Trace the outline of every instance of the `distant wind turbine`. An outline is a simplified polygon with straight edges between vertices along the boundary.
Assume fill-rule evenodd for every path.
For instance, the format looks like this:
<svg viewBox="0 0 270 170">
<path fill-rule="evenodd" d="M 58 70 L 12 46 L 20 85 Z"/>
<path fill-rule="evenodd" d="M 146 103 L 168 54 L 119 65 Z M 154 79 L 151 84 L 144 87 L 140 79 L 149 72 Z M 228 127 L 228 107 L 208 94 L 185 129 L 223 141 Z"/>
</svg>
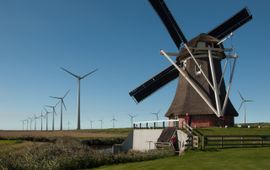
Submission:
<svg viewBox="0 0 270 170">
<path fill-rule="evenodd" d="M 158 119 L 159 121 L 159 114 L 161 110 L 160 108 L 158 111 L 159 112 L 150 113 L 154 115 L 155 115 L 157 121 Z"/>
<path fill-rule="evenodd" d="M 92 120 L 88 121 L 90 122 L 90 127 L 92 130 L 92 125 L 94 121 Z"/>
<path fill-rule="evenodd" d="M 21 120 L 22 124 L 22 129 L 24 132 L 24 126 L 25 120 Z"/>
<path fill-rule="evenodd" d="M 116 123 L 117 119 L 115 119 L 114 115 L 112 120 L 111 120 L 113 124 L 113 128 L 115 128 L 115 121 Z"/>
<path fill-rule="evenodd" d="M 103 119 L 99 120 L 101 124 L 101 130 L 103 127 L 103 120 L 101 120 Z"/>
<path fill-rule="evenodd" d="M 41 110 L 41 113 L 39 117 L 41 120 L 40 119 L 41 124 L 41 128 L 40 128 L 42 132 L 43 128 L 43 116 L 44 118 L 43 114 L 43 110 Z"/>
<path fill-rule="evenodd" d="M 34 121 L 34 130 L 37 130 L 36 126 L 37 122 L 37 119 L 40 118 L 36 116 L 36 115 L 35 113 L 33 117 Z"/>
<path fill-rule="evenodd" d="M 131 129 L 133 126 L 133 121 L 136 116 L 137 115 L 128 114 L 128 116 L 130 117 L 131 125 Z"/>
<path fill-rule="evenodd" d="M 28 120 L 30 120 L 30 128 L 28 129 L 32 130 L 32 118 L 30 117 L 28 117 Z"/>
<path fill-rule="evenodd" d="M 97 71 L 97 69 L 94 70 L 82 76 L 79 76 L 69 71 L 64 68 L 61 67 L 61 69 L 71 75 L 77 79 L 78 85 L 78 89 L 77 104 L 77 130 L 80 130 L 81 129 L 80 120 L 80 81 L 90 75 Z"/>
<path fill-rule="evenodd" d="M 55 123 L 54 118 L 57 114 L 56 113 L 56 108 L 55 110 L 56 106 L 60 103 L 58 101 L 54 106 L 48 105 L 45 106 L 52 109 L 52 119 L 53 117 L 52 122 L 52 131 L 54 131 L 54 121 Z"/>
<path fill-rule="evenodd" d="M 46 131 L 48 131 L 48 115 L 53 112 L 49 112 L 44 106 L 45 114 L 46 115 L 44 115 L 46 119 Z"/>
<path fill-rule="evenodd" d="M 63 97 L 59 97 L 51 96 L 49 97 L 54 98 L 60 100 L 61 104 L 60 102 L 60 129 L 62 132 L 63 128 L 63 105 L 66 111 L 67 110 L 66 107 L 65 102 L 64 104 L 64 99 L 70 91 L 71 90 L 68 90 Z"/>
<path fill-rule="evenodd" d="M 243 105 L 244 107 L 244 124 L 246 124 L 246 103 L 255 102 L 253 100 L 245 99 L 240 92 L 239 90 L 238 92 L 241 99 L 241 103 L 239 108 L 238 111 L 238 113 Z"/>
</svg>

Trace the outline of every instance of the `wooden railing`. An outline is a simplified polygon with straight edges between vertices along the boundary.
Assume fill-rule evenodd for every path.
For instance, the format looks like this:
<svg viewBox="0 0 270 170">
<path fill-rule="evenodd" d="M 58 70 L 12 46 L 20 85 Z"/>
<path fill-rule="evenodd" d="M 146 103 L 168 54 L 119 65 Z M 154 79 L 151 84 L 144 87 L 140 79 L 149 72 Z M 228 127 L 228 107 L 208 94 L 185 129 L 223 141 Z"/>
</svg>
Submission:
<svg viewBox="0 0 270 170">
<path fill-rule="evenodd" d="M 205 136 L 201 136 L 201 147 L 204 151 L 204 149 L 215 148 L 229 148 L 248 147 L 270 147 L 270 135 L 209 135 Z"/>
</svg>

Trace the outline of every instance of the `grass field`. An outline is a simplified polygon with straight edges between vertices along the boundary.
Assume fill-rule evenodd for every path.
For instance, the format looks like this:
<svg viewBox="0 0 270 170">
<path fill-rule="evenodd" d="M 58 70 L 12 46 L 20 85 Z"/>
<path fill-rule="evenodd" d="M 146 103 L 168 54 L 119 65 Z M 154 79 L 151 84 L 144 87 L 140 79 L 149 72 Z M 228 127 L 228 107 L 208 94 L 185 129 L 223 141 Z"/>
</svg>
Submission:
<svg viewBox="0 0 270 170">
<path fill-rule="evenodd" d="M 222 128 L 215 127 L 211 128 L 203 128 L 197 129 L 201 134 L 206 135 L 270 135 L 270 130 L 269 126 L 268 128 Z"/>
<path fill-rule="evenodd" d="M 4 131 L 0 131 L 0 138 L 5 139 L 12 139 L 28 137 L 40 137 L 49 138 L 66 137 L 85 138 L 91 139 L 94 138 L 122 138 L 126 137 L 131 130 L 130 128 L 123 128 L 121 129 L 103 129 L 83 130 L 78 130 L 80 131 L 75 130 L 55 131 L 7 131 L 9 130 Z"/>
<path fill-rule="evenodd" d="M 270 163 L 269 158 L 270 152 L 270 148 L 238 148 L 236 149 L 213 150 L 211 151 L 188 151 L 181 157 L 177 156 L 161 159 L 151 161 L 147 161 L 143 162 L 122 164 L 117 165 L 105 166 L 96 169 L 99 170 L 138 170 L 136 169 L 145 170 L 177 170 L 181 169 L 192 170 L 201 170 L 203 169 L 208 170 L 215 169 L 222 170 L 226 170 L 230 169 L 237 170 L 249 169 L 256 170 L 265 170 L 270 168 Z"/>
</svg>

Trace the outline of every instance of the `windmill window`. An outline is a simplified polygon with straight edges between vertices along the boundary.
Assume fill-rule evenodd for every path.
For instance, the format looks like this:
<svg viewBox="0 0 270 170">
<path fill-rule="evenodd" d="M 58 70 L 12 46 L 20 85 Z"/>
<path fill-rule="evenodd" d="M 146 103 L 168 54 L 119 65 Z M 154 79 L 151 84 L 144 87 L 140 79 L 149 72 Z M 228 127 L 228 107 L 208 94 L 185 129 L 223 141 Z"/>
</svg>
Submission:
<svg viewBox="0 0 270 170">
<path fill-rule="evenodd" d="M 197 75 L 197 76 L 201 74 L 202 72 L 202 71 L 196 64 L 195 66 L 195 75 Z M 200 67 L 202 66 L 200 65 L 199 65 Z"/>
</svg>

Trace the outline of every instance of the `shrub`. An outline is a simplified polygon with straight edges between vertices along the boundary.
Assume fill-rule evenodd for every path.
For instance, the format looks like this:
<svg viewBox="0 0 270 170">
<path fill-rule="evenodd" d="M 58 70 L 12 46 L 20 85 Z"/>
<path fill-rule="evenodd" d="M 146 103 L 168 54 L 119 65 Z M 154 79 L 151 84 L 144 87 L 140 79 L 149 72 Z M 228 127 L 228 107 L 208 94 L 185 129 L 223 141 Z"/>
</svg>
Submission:
<svg viewBox="0 0 270 170">
<path fill-rule="evenodd" d="M 152 150 L 147 152 L 143 152 L 131 151 L 127 153 L 122 153 L 115 155 L 109 153 L 91 149 L 90 147 L 82 144 L 78 140 L 67 138 L 69 139 L 61 139 L 53 143 L 37 144 L 29 148 L 23 149 L 22 151 L 18 152 L 9 153 L 8 155 L 0 156 L 0 165 L 8 169 L 40 169 L 38 170 L 47 169 L 75 169 L 92 168 L 104 165 L 140 161 L 148 160 L 170 156 L 175 153 L 170 150 Z"/>
</svg>

